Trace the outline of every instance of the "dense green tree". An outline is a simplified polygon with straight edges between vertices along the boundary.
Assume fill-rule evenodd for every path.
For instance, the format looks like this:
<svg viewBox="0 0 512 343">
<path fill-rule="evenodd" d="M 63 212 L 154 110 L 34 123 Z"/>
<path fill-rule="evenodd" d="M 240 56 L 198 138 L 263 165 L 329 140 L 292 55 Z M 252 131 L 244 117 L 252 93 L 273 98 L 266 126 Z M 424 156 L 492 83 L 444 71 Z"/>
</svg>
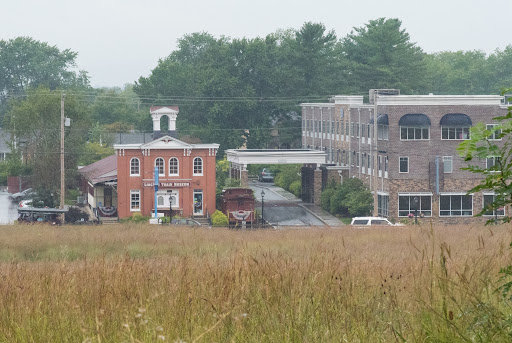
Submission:
<svg viewBox="0 0 512 343">
<path fill-rule="evenodd" d="M 430 91 L 436 94 L 487 94 L 492 87 L 494 77 L 487 68 L 486 55 L 483 51 L 458 51 L 456 52 L 444 52 L 433 54 L 428 56 L 428 77 L 431 85 Z"/>
<path fill-rule="evenodd" d="M 335 214 L 347 217 L 348 216 L 352 217 L 368 215 L 371 213 L 373 206 L 373 196 L 360 179 L 354 178 L 350 178 L 343 181 L 341 185 L 333 183 L 329 185 L 323 190 L 321 198 L 321 207 L 333 214 Z"/>
<path fill-rule="evenodd" d="M 42 85 L 53 90 L 58 87 L 63 88 L 71 86 L 89 86 L 89 81 L 86 73 L 82 71 L 78 72 L 69 70 L 74 67 L 77 54 L 69 49 L 61 50 L 44 42 L 37 41 L 29 37 L 16 37 L 18 38 L 7 40 L 0 40 L 0 93 L 22 92 L 32 87 L 36 87 Z"/>
<path fill-rule="evenodd" d="M 25 160 L 34 170 L 33 184 L 38 188 L 49 190 L 58 190 L 60 185 L 60 131 L 61 91 L 51 91 L 47 88 L 39 87 L 24 98 L 17 98 L 10 101 L 10 108 L 6 118 L 8 127 L 17 138 Z M 84 99 L 75 95 L 66 95 L 65 100 L 65 116 L 71 119 L 71 126 L 65 129 L 65 160 L 66 178 L 68 185 L 73 183 L 77 168 L 77 161 L 83 153 L 89 127 L 90 109 Z"/>
<path fill-rule="evenodd" d="M 414 94 L 424 92 L 427 84 L 426 77 L 426 67 L 425 54 L 420 47 L 410 41 L 410 36 L 401 26 L 401 20 L 381 18 L 374 20 L 370 20 L 364 27 L 357 27 L 342 40 L 342 52 L 347 61 L 347 71 L 350 76 L 351 92 L 367 94 L 368 90 L 374 88 L 399 88 L 403 94 Z"/>
</svg>

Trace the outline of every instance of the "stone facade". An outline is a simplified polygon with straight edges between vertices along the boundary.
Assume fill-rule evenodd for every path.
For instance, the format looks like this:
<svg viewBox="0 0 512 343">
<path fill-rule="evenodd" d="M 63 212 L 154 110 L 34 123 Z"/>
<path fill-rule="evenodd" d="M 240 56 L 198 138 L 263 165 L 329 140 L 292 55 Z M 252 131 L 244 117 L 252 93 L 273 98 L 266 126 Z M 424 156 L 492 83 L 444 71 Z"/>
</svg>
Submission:
<svg viewBox="0 0 512 343">
<path fill-rule="evenodd" d="M 458 202 L 463 194 L 482 181 L 481 175 L 460 169 L 468 165 L 457 153 L 456 149 L 466 136 L 464 130 L 477 123 L 496 124 L 495 117 L 505 115 L 507 107 L 500 96 L 429 96 L 380 95 L 377 100 L 378 140 L 374 139 L 374 117 L 375 105 L 363 103 L 363 96 L 335 96 L 327 103 L 302 104 L 302 147 L 326 151 L 328 165 L 344 169 L 347 177 L 357 177 L 381 197 L 388 199 L 386 216 L 397 219 L 404 217 L 405 197 L 422 197 L 424 203 L 430 196 L 431 208 L 426 211 L 433 220 L 449 223 L 484 219 L 473 217 L 483 209 L 483 193 L 472 194 L 472 210 L 457 211 Z M 440 196 L 444 196 L 443 215 L 440 210 Z M 471 162 L 485 167 L 486 160 Z M 464 206 L 468 207 L 468 198 L 464 198 Z M 400 195 L 402 200 L 402 211 L 399 204 Z M 448 202 L 447 196 L 453 196 Z"/>
</svg>

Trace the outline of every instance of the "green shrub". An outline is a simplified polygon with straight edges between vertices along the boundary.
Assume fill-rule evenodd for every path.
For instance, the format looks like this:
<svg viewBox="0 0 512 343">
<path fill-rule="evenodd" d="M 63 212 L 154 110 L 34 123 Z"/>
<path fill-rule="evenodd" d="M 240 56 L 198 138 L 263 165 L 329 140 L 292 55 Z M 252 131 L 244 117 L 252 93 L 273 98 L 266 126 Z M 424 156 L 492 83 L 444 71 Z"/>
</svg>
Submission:
<svg viewBox="0 0 512 343">
<path fill-rule="evenodd" d="M 218 210 L 217 210 L 212 214 L 211 218 L 212 222 L 212 226 L 216 227 L 227 226 L 229 224 L 227 216 L 225 214 Z"/>
<path fill-rule="evenodd" d="M 352 217 L 369 215 L 373 207 L 373 198 L 371 193 L 365 186 L 361 180 L 355 178 L 347 179 L 340 185 L 338 184 L 331 184 L 322 191 L 321 206 L 332 214 L 347 217 Z"/>
<path fill-rule="evenodd" d="M 82 218 L 85 222 L 89 221 L 89 214 L 81 211 L 79 208 L 75 207 L 70 207 L 67 213 L 65 213 L 65 221 L 68 223 L 82 222 Z"/>
<path fill-rule="evenodd" d="M 295 196 L 299 197 L 301 193 L 302 188 L 301 184 L 301 180 L 296 180 L 292 182 L 289 187 L 289 191 L 295 195 Z"/>
<path fill-rule="evenodd" d="M 147 223 L 151 217 L 142 216 L 142 214 L 138 212 L 136 212 L 130 217 L 128 217 L 121 220 L 121 222 L 138 223 Z"/>
</svg>

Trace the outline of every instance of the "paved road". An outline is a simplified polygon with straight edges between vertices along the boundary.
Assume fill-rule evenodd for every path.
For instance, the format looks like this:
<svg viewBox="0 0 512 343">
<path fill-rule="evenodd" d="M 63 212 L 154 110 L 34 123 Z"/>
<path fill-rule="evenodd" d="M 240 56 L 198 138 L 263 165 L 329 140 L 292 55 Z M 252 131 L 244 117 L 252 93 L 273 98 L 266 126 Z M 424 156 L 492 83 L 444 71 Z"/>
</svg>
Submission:
<svg viewBox="0 0 512 343">
<path fill-rule="evenodd" d="M 302 202 L 292 194 L 279 188 L 272 183 L 266 183 L 255 181 L 250 181 L 249 185 L 253 190 L 257 201 L 256 205 L 261 213 L 261 191 L 264 190 L 264 207 L 263 211 L 265 220 L 275 227 L 280 226 L 308 227 L 311 226 L 325 226 L 325 223 L 305 208 Z"/>
<path fill-rule="evenodd" d="M 3 191 L 1 192 L 0 193 L 0 225 L 10 224 L 14 222 L 17 218 L 17 204 L 10 201 L 8 198 L 9 193 Z"/>
</svg>

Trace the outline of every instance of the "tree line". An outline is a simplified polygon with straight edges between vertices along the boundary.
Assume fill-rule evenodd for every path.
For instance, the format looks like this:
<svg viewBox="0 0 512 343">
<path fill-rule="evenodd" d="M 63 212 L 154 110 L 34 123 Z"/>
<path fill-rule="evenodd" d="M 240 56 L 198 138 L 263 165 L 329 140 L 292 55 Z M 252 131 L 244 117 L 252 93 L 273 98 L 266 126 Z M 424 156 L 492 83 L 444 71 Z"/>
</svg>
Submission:
<svg viewBox="0 0 512 343">
<path fill-rule="evenodd" d="M 125 88 L 97 89 L 91 88 L 88 73 L 76 68 L 76 52 L 66 50 L 26 37 L 0 41 L 0 117 L 4 129 L 8 129 L 24 144 L 27 159 L 36 168 L 49 162 L 59 138 L 58 129 L 60 93 L 66 91 L 66 111 L 74 122 L 66 135 L 67 147 L 73 156 L 67 169 L 76 170 L 76 165 L 90 163 L 112 152 L 105 132 L 151 131 L 151 121 L 148 111 L 150 105 L 180 105 L 180 113 L 177 123 L 181 138 L 221 144 L 221 151 L 245 145 L 249 148 L 264 148 L 271 139 L 271 129 L 278 129 L 282 146 L 291 146 L 300 139 L 300 102 L 326 102 L 330 95 L 341 94 L 367 95 L 370 88 L 399 88 L 402 94 L 496 94 L 512 83 L 512 45 L 489 54 L 479 51 L 448 51 L 428 54 L 413 42 L 399 19 L 379 17 L 341 37 L 321 23 L 308 22 L 298 29 L 281 30 L 256 38 L 215 37 L 207 32 L 187 34 L 178 40 L 177 48 L 159 62 L 147 77 L 141 77 Z"/>
</svg>

